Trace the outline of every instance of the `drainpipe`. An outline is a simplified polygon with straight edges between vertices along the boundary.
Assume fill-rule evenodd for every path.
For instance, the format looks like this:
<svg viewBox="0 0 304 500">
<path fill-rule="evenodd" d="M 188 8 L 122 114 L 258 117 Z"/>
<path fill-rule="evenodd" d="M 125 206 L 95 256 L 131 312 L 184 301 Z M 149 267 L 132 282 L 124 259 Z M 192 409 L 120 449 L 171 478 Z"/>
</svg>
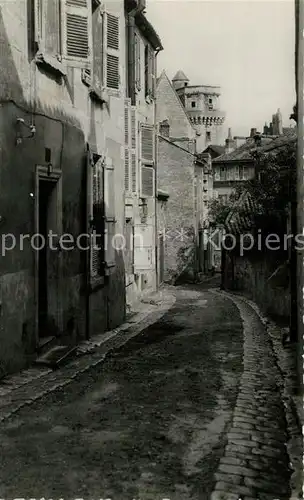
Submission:
<svg viewBox="0 0 304 500">
<path fill-rule="evenodd" d="M 155 271 L 156 287 L 156 291 L 158 291 L 159 287 L 158 250 L 158 216 L 157 211 L 158 207 L 157 196 L 157 192 L 158 184 L 157 179 L 158 175 L 158 138 L 157 115 L 157 102 L 156 95 L 154 95 L 154 121 L 155 141 L 154 148 L 155 166 L 154 164 L 155 172 L 154 186 L 155 194 L 155 253 Z M 155 73 L 154 77 L 156 80 L 157 70 L 157 56 L 161 49 L 157 49 L 155 53 L 155 57 L 154 72 Z M 155 80 L 154 88 L 156 93 L 156 82 Z"/>
</svg>

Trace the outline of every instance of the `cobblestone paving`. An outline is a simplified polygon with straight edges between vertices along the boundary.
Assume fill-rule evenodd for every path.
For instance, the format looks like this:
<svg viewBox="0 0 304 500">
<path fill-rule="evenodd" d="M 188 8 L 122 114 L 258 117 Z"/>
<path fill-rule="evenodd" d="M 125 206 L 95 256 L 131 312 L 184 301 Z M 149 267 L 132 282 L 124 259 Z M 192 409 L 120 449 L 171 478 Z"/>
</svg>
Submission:
<svg viewBox="0 0 304 500">
<path fill-rule="evenodd" d="M 244 369 L 234 412 L 232 426 L 227 435 L 227 445 L 215 476 L 217 482 L 210 500 L 236 500 L 241 497 L 245 500 L 286 500 L 290 498 L 290 491 L 289 482 L 290 476 L 289 459 L 286 447 L 287 438 L 284 407 L 281 397 L 280 376 L 271 343 L 266 331 L 255 311 L 241 299 L 229 296 L 239 309 L 243 321 L 244 335 Z"/>
</svg>

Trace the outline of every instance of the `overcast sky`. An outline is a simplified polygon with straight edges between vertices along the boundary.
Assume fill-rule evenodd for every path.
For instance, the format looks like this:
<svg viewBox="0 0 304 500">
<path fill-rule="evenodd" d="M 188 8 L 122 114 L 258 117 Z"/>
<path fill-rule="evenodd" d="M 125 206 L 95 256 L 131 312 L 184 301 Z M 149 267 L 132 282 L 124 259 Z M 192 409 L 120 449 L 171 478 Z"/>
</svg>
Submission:
<svg viewBox="0 0 304 500">
<path fill-rule="evenodd" d="M 283 125 L 288 126 L 295 123 L 288 119 L 295 101 L 294 66 L 294 0 L 211 0 L 147 0 L 146 14 L 161 38 L 164 48 L 158 57 L 158 73 L 165 69 L 170 80 L 178 69 L 182 69 L 190 80 L 190 84 L 201 84 L 220 85 L 222 89 L 221 107 L 226 113 L 226 129 L 231 126 L 233 135 L 248 134 L 251 127 L 256 127 L 261 132 L 265 121 L 271 120 L 272 115 L 280 107 L 283 117 Z"/>
</svg>

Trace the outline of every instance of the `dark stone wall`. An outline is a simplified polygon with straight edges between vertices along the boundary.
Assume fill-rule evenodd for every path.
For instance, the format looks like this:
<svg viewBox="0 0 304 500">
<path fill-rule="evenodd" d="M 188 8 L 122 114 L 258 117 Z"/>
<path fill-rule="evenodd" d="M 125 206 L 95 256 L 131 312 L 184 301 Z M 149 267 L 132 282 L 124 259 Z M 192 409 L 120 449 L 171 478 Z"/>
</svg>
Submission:
<svg viewBox="0 0 304 500">
<path fill-rule="evenodd" d="M 35 168 L 36 164 L 45 165 L 45 148 L 51 149 L 51 164 L 62 171 L 62 232 L 76 236 L 86 232 L 87 206 L 86 159 L 86 142 L 82 131 L 74 125 L 36 114 L 34 118 L 36 133 L 33 138 L 23 140 L 21 144 L 16 145 L 16 119 L 23 118 L 27 124 L 33 119 L 30 112 L 23 111 L 13 103 L 5 103 L 0 108 L 0 183 L 1 187 L 0 204 L 0 237 L 11 232 L 18 242 L 21 234 L 35 234 Z M 112 275 L 105 278 L 104 286 L 94 289 L 87 289 L 87 253 L 76 248 L 69 251 L 62 251 L 62 263 L 58 303 L 61 307 L 62 325 L 55 333 L 72 342 L 100 333 L 121 323 L 124 319 L 125 307 L 124 266 L 122 256 L 116 255 L 117 265 Z M 14 371 L 26 365 L 36 356 L 37 334 L 35 327 L 35 252 L 31 248 L 29 240 L 25 240 L 22 250 L 19 244 L 4 255 L 0 239 L 1 252 L 0 265 L 0 374 Z M 58 325 L 54 325 L 55 331 Z"/>
</svg>

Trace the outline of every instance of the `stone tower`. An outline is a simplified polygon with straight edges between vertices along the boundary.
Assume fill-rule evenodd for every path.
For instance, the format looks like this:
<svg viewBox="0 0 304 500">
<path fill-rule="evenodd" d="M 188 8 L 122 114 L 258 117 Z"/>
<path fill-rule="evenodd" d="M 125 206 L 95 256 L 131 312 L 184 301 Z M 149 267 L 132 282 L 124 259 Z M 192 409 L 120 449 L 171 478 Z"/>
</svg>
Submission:
<svg viewBox="0 0 304 500">
<path fill-rule="evenodd" d="M 223 144 L 222 127 L 225 120 L 225 113 L 220 110 L 220 100 L 221 90 L 219 86 L 199 85 L 189 85 L 189 80 L 183 72 L 179 70 L 173 79 L 172 84 L 176 91 L 196 132 L 197 139 L 196 141 L 198 153 L 204 151 L 209 144 L 219 145 Z"/>
</svg>

